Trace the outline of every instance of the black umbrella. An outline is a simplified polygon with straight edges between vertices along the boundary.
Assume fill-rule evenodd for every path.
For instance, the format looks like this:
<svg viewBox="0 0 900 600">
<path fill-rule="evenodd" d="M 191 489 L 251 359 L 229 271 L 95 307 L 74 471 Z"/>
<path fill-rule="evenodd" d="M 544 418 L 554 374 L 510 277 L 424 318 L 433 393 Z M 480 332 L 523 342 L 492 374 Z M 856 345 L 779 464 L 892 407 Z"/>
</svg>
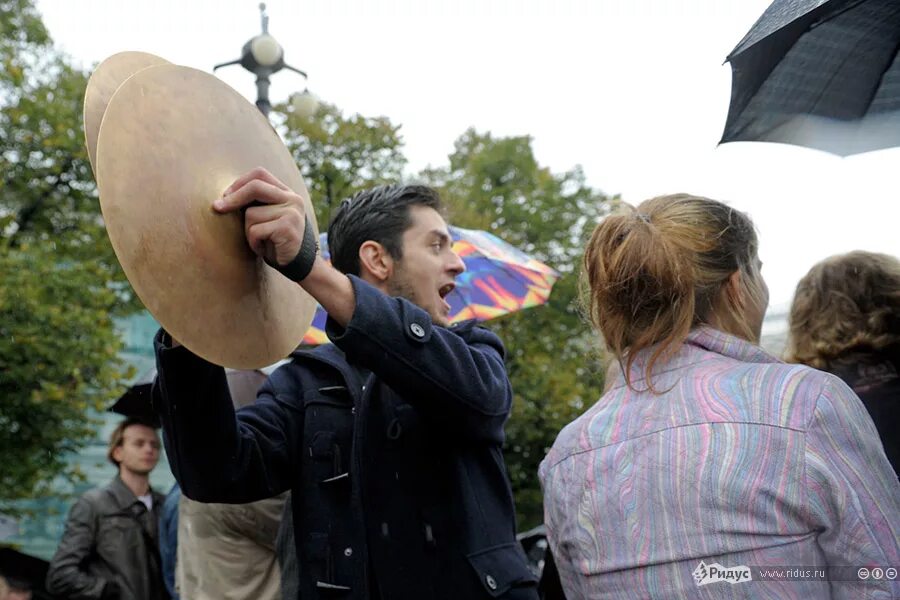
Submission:
<svg viewBox="0 0 900 600">
<path fill-rule="evenodd" d="M 24 553 L 10 547 L 0 547 L 0 575 L 4 576 L 12 585 L 20 589 L 31 591 L 33 600 L 50 600 L 54 598 L 45 591 L 44 584 L 49 566 L 47 561 Z"/>
<path fill-rule="evenodd" d="M 115 402 L 108 410 L 129 417 L 138 417 L 146 419 L 157 427 L 160 426 L 158 418 L 151 404 L 150 397 L 151 386 L 156 375 L 156 368 L 152 367 L 143 373 L 131 385 Z"/>
<path fill-rule="evenodd" d="M 141 375 L 108 410 L 126 416 L 134 416 L 146 419 L 159 428 L 159 420 L 151 404 L 150 397 L 151 387 L 156 375 L 156 368 L 154 366 Z M 265 380 L 268 373 L 274 370 L 274 366 L 259 370 L 242 370 L 226 369 L 226 375 L 233 403 L 236 408 L 250 404 L 255 400 L 257 390 Z"/>
<path fill-rule="evenodd" d="M 900 145 L 900 61 L 897 56 L 900 43 L 900 3 L 896 0 L 775 0 L 728 57 L 733 75 L 731 103 L 722 141 L 764 141 L 788 143 L 816 148 L 843 156 Z"/>
</svg>

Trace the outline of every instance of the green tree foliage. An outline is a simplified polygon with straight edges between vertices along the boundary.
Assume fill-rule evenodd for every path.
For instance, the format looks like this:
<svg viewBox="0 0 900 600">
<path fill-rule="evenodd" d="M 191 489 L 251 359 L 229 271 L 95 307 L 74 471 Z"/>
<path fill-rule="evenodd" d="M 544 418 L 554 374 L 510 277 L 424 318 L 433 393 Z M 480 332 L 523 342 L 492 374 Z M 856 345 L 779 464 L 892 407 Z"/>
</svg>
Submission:
<svg viewBox="0 0 900 600">
<path fill-rule="evenodd" d="M 23 73 L 22 61 L 26 60 L 27 54 L 22 51 L 35 46 L 44 47 L 49 44 L 49 35 L 34 5 L 32 0 L 0 0 L 0 56 L 3 60 L 4 68 L 0 77 L 9 78 L 21 77 Z"/>
<path fill-rule="evenodd" d="M 42 494 L 55 476 L 78 477 L 77 471 L 65 466 L 64 453 L 74 451 L 87 442 L 93 432 L 87 408 L 99 408 L 121 391 L 119 383 L 123 376 L 117 357 L 119 345 L 111 318 L 134 307 L 125 293 L 128 289 L 104 231 L 97 198 L 84 146 L 80 115 L 87 75 L 71 66 L 54 47 L 31 0 L 0 0 L 0 187 L 0 326 L 0 493 L 5 501 Z"/>
<path fill-rule="evenodd" d="M 117 357 L 120 344 L 113 327 L 111 310 L 117 302 L 116 296 L 103 283 L 104 272 L 94 263 L 87 261 L 61 263 L 54 252 L 25 245 L 0 254 L 0 267 L 4 280 L 0 291 L 0 454 L 3 458 L 0 468 L 0 511 L 6 512 L 5 501 L 39 496 L 48 493 L 53 478 L 60 474 L 77 479 L 80 474 L 66 465 L 64 454 L 77 451 L 94 434 L 94 423 L 87 418 L 88 409 L 100 410 L 124 389 L 117 384 L 122 376 Z"/>
<path fill-rule="evenodd" d="M 4 2 L 2 21 L 5 39 L 18 41 L 3 44 L 0 59 L 6 67 L 0 75 L 0 192 L 0 216 L 5 248 L 15 248 L 26 242 L 52 247 L 57 254 L 73 260 L 93 260 L 105 271 L 109 280 L 118 282 L 122 289 L 130 291 L 104 231 L 96 189 L 85 149 L 81 117 L 87 75 L 69 64 L 65 56 L 55 50 L 30 2 L 17 0 Z M 134 307 L 137 303 L 122 304 L 123 311 Z"/>
<path fill-rule="evenodd" d="M 587 185 L 579 167 L 559 174 L 537 164 L 529 137 L 494 138 L 491 134 L 469 130 L 458 139 L 447 168 L 423 172 L 423 178 L 442 189 L 451 211 L 451 220 L 458 226 L 488 230 L 561 272 L 548 304 L 491 321 L 490 327 L 500 335 L 508 350 L 507 363 L 514 391 L 513 415 L 506 429 L 508 437 L 505 454 L 516 499 L 520 528 L 532 527 L 542 521 L 541 491 L 537 478 L 537 468 L 561 428 L 601 396 L 603 376 L 596 338 L 583 319 L 577 299 L 578 277 L 583 247 L 594 225 L 610 206 L 610 199 Z"/>
<path fill-rule="evenodd" d="M 402 153 L 403 142 L 399 132 L 400 126 L 392 124 L 386 117 L 365 117 L 357 114 L 347 117 L 334 105 L 322 104 L 312 118 L 302 118 L 293 114 L 284 105 L 276 107 L 283 139 L 299 165 L 312 199 L 320 229 L 326 229 L 334 206 L 357 191 L 382 183 L 394 183 L 401 179 L 406 160 Z"/>
</svg>

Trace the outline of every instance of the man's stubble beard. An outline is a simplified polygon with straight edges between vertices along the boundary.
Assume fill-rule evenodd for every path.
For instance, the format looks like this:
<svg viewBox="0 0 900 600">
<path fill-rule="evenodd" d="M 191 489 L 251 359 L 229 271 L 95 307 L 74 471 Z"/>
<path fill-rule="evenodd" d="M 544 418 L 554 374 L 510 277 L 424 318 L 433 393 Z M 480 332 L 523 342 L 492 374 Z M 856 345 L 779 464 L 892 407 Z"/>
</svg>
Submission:
<svg viewBox="0 0 900 600">
<path fill-rule="evenodd" d="M 416 296 L 416 292 L 407 280 L 405 270 L 399 267 L 395 271 L 394 275 L 388 283 L 388 294 L 393 297 L 401 297 L 420 307 L 422 307 Z"/>
</svg>

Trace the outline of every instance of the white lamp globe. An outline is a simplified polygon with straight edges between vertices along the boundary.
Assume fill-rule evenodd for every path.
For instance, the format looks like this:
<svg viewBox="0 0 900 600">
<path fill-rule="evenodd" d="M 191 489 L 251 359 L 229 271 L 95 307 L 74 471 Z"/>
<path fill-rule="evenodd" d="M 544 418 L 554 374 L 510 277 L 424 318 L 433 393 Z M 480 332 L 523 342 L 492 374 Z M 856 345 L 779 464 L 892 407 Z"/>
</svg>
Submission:
<svg viewBox="0 0 900 600">
<path fill-rule="evenodd" d="M 293 113 L 301 118 L 308 118 L 314 115 L 319 105 L 318 99 L 312 94 L 305 90 L 304 92 L 293 94 L 291 98 L 291 104 L 293 111 Z"/>
<path fill-rule="evenodd" d="M 275 38 L 268 34 L 262 34 L 255 37 L 251 42 L 251 52 L 256 62 L 260 65 L 266 67 L 274 66 L 282 56 L 282 48 Z"/>
</svg>

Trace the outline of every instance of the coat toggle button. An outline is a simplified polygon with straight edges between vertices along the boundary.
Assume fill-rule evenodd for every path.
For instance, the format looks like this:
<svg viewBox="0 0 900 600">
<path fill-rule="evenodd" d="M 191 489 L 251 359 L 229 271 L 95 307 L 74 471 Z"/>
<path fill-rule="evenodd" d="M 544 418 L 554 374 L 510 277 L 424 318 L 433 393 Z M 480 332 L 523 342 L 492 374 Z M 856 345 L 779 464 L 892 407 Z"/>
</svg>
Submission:
<svg viewBox="0 0 900 600">
<path fill-rule="evenodd" d="M 492 590 L 496 590 L 497 588 L 497 583 L 495 579 L 489 574 L 485 576 L 485 581 L 488 587 Z"/>
</svg>

